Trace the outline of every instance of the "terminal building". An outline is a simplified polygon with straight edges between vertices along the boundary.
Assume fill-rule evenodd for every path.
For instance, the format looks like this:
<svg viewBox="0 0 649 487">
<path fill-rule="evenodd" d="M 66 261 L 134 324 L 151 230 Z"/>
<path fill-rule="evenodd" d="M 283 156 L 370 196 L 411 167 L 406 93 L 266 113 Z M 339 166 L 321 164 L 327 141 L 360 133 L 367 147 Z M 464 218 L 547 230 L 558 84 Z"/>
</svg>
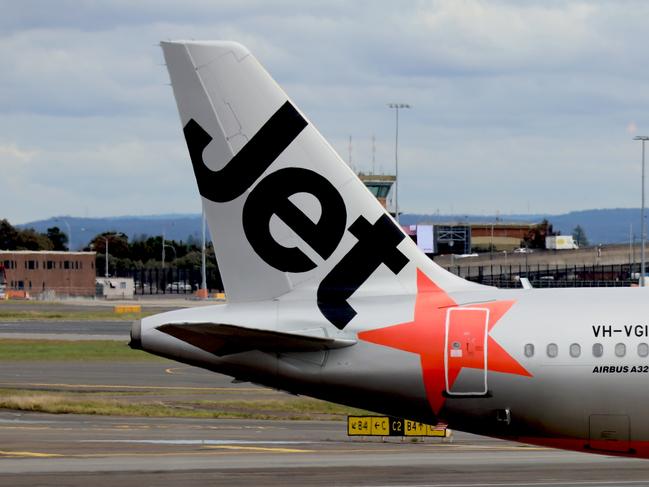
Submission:
<svg viewBox="0 0 649 487">
<path fill-rule="evenodd" d="M 496 252 L 509 252 L 521 246 L 523 241 L 537 225 L 532 223 L 511 223 L 497 222 L 495 223 L 444 223 L 411 225 L 403 227 L 404 231 L 428 254 L 434 255 L 443 254 L 468 254 L 474 252 L 486 252 L 492 250 Z M 420 245 L 421 235 L 426 235 L 428 231 L 432 232 L 433 245 Z"/>
<path fill-rule="evenodd" d="M 95 296 L 95 252 L 34 251 L 6 251 L 0 250 L 0 264 L 4 269 L 4 275 L 7 292 L 15 291 L 32 297 L 57 295 L 64 296 Z"/>
</svg>

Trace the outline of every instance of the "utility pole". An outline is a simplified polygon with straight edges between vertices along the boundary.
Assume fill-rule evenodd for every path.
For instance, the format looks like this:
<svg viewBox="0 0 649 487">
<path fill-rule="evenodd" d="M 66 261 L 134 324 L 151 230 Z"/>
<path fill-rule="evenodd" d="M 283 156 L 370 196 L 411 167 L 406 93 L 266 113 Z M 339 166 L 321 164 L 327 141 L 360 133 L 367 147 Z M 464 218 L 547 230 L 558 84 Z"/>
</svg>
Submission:
<svg viewBox="0 0 649 487">
<path fill-rule="evenodd" d="M 629 239 L 629 263 L 631 267 L 631 274 L 633 271 L 633 267 L 632 269 L 633 263 L 633 257 L 632 259 L 633 253 L 633 246 L 632 242 L 633 238 L 633 226 L 631 222 L 630 224 Z"/>
<path fill-rule="evenodd" d="M 349 136 L 348 153 L 348 164 L 352 171 L 354 170 L 352 159 L 352 135 Z"/>
</svg>

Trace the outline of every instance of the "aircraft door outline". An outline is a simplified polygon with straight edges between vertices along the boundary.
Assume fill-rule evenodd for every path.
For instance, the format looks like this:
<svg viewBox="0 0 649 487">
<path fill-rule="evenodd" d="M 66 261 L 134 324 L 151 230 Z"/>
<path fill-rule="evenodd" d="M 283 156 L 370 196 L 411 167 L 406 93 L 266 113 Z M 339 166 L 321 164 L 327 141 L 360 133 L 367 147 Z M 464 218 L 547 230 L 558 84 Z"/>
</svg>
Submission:
<svg viewBox="0 0 649 487">
<path fill-rule="evenodd" d="M 488 394 L 487 374 L 488 370 L 488 339 L 489 309 L 476 307 L 456 307 L 448 309 L 446 316 L 444 354 L 445 391 L 448 395 L 457 396 L 479 396 Z M 475 390 L 458 390 L 449 380 L 449 370 L 454 370 L 459 374 L 463 368 L 482 369 L 482 380 L 475 382 Z"/>
</svg>

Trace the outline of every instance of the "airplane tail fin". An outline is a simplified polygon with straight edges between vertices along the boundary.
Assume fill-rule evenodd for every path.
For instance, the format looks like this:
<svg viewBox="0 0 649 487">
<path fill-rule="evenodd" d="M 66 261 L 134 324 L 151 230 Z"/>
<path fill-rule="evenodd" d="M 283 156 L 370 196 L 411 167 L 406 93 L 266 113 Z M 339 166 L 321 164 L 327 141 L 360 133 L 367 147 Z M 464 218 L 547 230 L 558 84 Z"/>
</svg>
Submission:
<svg viewBox="0 0 649 487">
<path fill-rule="evenodd" d="M 353 313 L 338 306 L 369 280 L 380 286 L 390 280 L 403 290 L 414 287 L 416 268 L 422 269 L 440 288 L 450 291 L 476 286 L 445 271 L 429 260 L 403 232 L 369 191 L 246 48 L 234 42 L 173 41 L 161 43 L 198 186 L 202 199 L 226 293 L 231 302 L 266 300 L 276 298 L 299 288 L 316 292 L 318 305 L 329 320 L 343 326 Z"/>
</svg>

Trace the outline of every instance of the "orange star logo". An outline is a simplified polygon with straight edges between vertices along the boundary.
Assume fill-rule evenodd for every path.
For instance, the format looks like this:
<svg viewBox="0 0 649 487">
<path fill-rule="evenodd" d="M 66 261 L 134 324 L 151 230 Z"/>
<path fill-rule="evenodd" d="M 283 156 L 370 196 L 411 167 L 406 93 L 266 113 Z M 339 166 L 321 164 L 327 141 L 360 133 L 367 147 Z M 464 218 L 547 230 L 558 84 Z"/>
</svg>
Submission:
<svg viewBox="0 0 649 487">
<path fill-rule="evenodd" d="M 439 413 L 445 401 L 444 393 L 447 388 L 451 390 L 462 368 L 470 368 L 521 375 L 531 377 L 530 373 L 503 349 L 489 334 L 492 329 L 499 320 L 513 305 L 515 301 L 495 301 L 472 306 L 460 306 L 445 292 L 436 285 L 421 271 L 417 269 L 417 294 L 413 321 L 359 333 L 359 338 L 365 341 L 413 353 L 420 355 L 423 378 L 428 399 L 435 414 Z"/>
</svg>

